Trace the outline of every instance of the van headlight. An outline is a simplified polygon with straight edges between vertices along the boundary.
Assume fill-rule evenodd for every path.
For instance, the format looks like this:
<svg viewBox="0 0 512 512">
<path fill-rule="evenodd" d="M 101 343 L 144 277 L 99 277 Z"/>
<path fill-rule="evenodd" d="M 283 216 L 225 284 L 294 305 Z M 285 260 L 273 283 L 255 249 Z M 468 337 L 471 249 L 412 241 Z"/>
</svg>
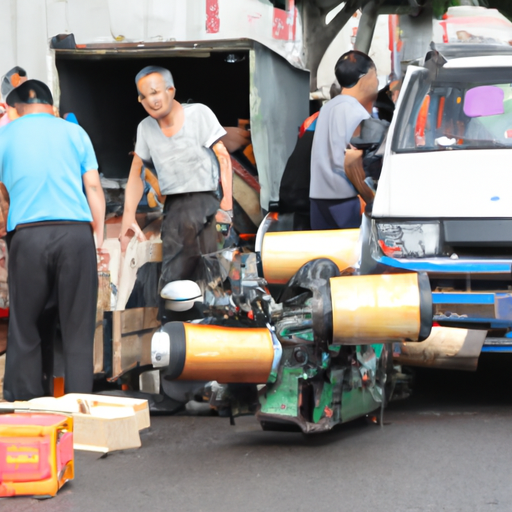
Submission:
<svg viewBox="0 0 512 512">
<path fill-rule="evenodd" d="M 380 223 L 376 222 L 376 227 L 377 243 L 383 253 L 387 256 L 395 258 L 421 258 L 439 255 L 440 239 L 440 222 L 424 223 Z"/>
</svg>

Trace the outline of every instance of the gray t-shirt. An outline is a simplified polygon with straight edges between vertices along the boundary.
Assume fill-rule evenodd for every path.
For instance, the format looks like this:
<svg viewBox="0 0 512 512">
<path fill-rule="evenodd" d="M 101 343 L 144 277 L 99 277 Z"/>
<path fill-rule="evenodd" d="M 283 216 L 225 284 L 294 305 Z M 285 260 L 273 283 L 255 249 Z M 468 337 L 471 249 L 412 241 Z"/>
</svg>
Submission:
<svg viewBox="0 0 512 512">
<path fill-rule="evenodd" d="M 184 114 L 184 122 L 181 130 L 171 137 L 166 137 L 155 119 L 148 117 L 139 123 L 137 133 L 135 152 L 143 161 L 147 165 L 153 166 L 157 172 L 160 188 L 163 195 L 171 195 L 184 193 L 212 191 L 217 190 L 219 182 L 219 172 L 215 157 L 210 147 L 226 133 L 211 110 L 203 104 L 183 104 Z"/>
<path fill-rule="evenodd" d="M 363 120 L 370 117 L 368 113 L 355 98 L 345 95 L 338 95 L 323 106 L 318 117 L 313 141 L 311 157 L 311 170 L 310 199 L 343 199 L 357 196 L 357 191 L 345 175 L 344 168 L 345 151 L 356 128 Z"/>
</svg>

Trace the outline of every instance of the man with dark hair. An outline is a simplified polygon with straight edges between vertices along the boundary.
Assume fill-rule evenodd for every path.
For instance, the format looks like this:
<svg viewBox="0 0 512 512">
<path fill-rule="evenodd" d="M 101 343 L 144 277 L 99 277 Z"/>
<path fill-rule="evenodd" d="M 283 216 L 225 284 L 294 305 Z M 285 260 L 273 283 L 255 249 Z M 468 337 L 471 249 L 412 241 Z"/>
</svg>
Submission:
<svg viewBox="0 0 512 512">
<path fill-rule="evenodd" d="M 54 116 L 52 94 L 45 84 L 36 80 L 28 80 L 10 92 L 6 99 L 9 106 L 15 108 L 19 117 L 0 130 L 0 179 L 11 198 L 7 224 L 9 247 L 8 279 L 9 285 L 10 311 L 4 394 L 7 401 L 27 400 L 44 395 L 43 369 L 40 320 L 50 298 L 56 297 L 63 344 L 65 375 L 65 392 L 91 393 L 93 384 L 93 348 L 97 294 L 97 265 L 94 236 L 98 248 L 103 244 L 105 201 L 97 168 L 97 162 L 90 139 L 81 127 Z"/>
<path fill-rule="evenodd" d="M 134 234 L 141 240 L 145 239 L 135 219 L 136 209 L 144 190 L 140 176 L 143 165 L 150 166 L 156 170 L 161 193 L 166 196 L 162 229 L 163 257 L 160 289 L 171 280 L 197 279 L 196 271 L 202 255 L 215 251 L 217 238 L 215 217 L 219 208 L 219 201 L 216 195 L 219 183 L 219 166 L 215 154 L 220 158 L 220 176 L 225 196 L 220 204 L 222 210 L 231 210 L 230 176 L 226 173 L 226 165 L 229 155 L 219 140 L 226 133 L 211 110 L 203 104 L 181 104 L 175 100 L 175 88 L 171 73 L 167 69 L 149 65 L 136 75 L 136 84 L 140 102 L 149 115 L 138 126 L 135 152 L 126 189 L 124 211 L 120 238 L 123 251 Z"/>
<path fill-rule="evenodd" d="M 361 210 L 358 193 L 368 202 L 373 198 L 373 193 L 364 180 L 365 176 L 362 164 L 362 150 L 350 148 L 350 139 L 358 133 L 360 123 L 369 117 L 378 92 L 378 82 L 375 65 L 370 57 L 360 51 L 349 51 L 341 56 L 335 67 L 335 74 L 342 92 L 322 107 L 317 122 L 312 147 L 310 197 L 311 226 L 313 230 L 330 229 L 357 228 L 361 222 Z"/>
</svg>

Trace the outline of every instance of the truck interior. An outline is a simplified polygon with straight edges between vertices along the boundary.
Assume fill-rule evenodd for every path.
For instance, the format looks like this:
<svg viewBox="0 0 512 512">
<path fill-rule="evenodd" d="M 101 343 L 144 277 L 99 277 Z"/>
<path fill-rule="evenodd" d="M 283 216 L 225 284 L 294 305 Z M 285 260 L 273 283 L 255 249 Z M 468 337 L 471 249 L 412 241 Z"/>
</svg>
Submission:
<svg viewBox="0 0 512 512">
<path fill-rule="evenodd" d="M 100 172 L 107 178 L 121 179 L 128 177 L 136 135 L 137 124 L 148 115 L 139 103 L 134 79 L 139 70 L 148 65 L 158 65 L 170 69 L 175 81 L 177 100 L 182 103 L 193 102 L 204 103 L 212 109 L 223 126 L 237 126 L 238 119 L 250 119 L 249 104 L 250 77 L 249 72 L 249 51 L 234 51 L 202 52 L 191 57 L 191 51 L 185 56 L 154 54 L 138 55 L 135 51 L 127 55 L 97 53 L 57 52 L 56 61 L 61 91 L 60 114 L 74 113 L 79 123 L 91 137 L 98 159 Z"/>
</svg>

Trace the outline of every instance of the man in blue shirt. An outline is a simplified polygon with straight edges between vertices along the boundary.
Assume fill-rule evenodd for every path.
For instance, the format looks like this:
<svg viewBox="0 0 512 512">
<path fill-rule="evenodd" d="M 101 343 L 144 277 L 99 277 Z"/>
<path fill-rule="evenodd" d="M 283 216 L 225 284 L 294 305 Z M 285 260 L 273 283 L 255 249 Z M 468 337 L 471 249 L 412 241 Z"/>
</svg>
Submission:
<svg viewBox="0 0 512 512">
<path fill-rule="evenodd" d="M 99 248 L 103 242 L 105 200 L 97 169 L 97 162 L 91 142 L 85 131 L 79 126 L 53 116 L 53 100 L 49 89 L 45 84 L 36 80 L 28 80 L 10 93 L 6 100 L 9 106 L 16 108 L 19 117 L 0 130 L 0 180 L 5 186 L 10 198 L 10 205 L 7 223 L 9 246 L 8 279 L 9 285 L 10 311 L 4 394 L 6 400 L 27 400 L 44 394 L 40 319 L 50 298 L 56 297 L 63 344 L 65 373 L 65 392 L 91 392 L 93 381 L 93 347 L 97 293 L 97 270 L 95 244 Z"/>
</svg>

